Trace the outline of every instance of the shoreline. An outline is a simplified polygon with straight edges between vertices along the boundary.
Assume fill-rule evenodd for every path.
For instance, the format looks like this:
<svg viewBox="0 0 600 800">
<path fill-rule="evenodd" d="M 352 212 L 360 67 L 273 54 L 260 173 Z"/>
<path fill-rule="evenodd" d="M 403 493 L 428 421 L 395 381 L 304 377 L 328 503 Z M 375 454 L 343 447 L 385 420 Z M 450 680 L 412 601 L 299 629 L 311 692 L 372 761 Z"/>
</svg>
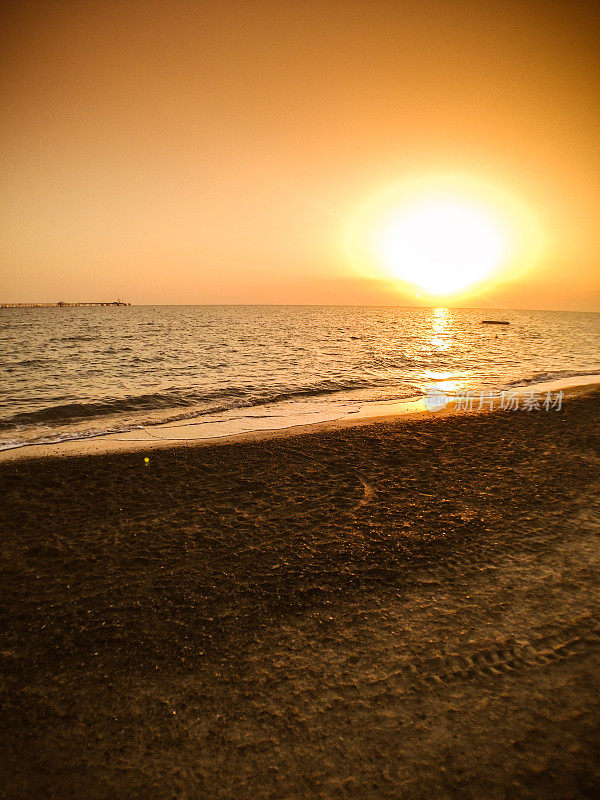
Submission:
<svg viewBox="0 0 600 800">
<path fill-rule="evenodd" d="M 424 399 L 379 402 L 375 401 L 366 403 L 354 412 L 346 413 L 340 417 L 323 421 L 286 424 L 280 427 L 272 427 L 211 436 L 158 436 L 160 432 L 172 433 L 182 428 L 199 427 L 207 424 L 200 420 L 196 423 L 164 423 L 125 433 L 100 434 L 95 436 L 52 443 L 29 444 L 0 450 L 0 463 L 25 459 L 57 457 L 73 457 L 126 452 L 152 451 L 183 447 L 205 447 L 301 435 L 307 433 L 318 433 L 383 422 L 446 417 L 457 414 L 471 414 L 492 413 L 500 409 L 460 410 L 454 408 L 454 398 L 449 396 L 447 407 L 435 411 L 427 410 Z M 520 397 L 531 392 L 540 393 L 562 391 L 564 396 L 568 397 L 592 391 L 600 385 L 600 376 L 592 375 L 566 378 L 514 387 L 513 391 Z"/>
</svg>

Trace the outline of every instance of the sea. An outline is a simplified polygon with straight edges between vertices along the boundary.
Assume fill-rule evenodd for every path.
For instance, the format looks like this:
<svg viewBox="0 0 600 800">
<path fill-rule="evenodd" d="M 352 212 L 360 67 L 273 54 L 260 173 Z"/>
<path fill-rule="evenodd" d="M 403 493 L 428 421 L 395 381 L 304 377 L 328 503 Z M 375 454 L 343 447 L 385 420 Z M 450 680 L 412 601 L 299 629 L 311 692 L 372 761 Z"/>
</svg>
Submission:
<svg viewBox="0 0 600 800">
<path fill-rule="evenodd" d="M 209 438 L 226 433 L 269 429 L 340 418 L 367 411 L 371 404 L 419 399 L 434 387 L 448 393 L 504 389 L 578 378 L 600 381 L 600 314 L 544 311 L 338 306 L 130 306 L 124 307 L 0 308 L 0 449 L 117 434 L 179 439 Z M 489 318 L 509 325 L 484 324 Z"/>
</svg>

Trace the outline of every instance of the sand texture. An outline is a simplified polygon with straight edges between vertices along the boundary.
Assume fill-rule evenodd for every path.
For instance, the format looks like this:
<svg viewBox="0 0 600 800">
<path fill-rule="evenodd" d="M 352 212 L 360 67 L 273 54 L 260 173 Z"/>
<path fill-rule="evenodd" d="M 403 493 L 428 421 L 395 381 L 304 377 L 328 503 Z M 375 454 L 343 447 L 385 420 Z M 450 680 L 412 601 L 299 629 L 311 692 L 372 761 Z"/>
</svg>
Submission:
<svg viewBox="0 0 600 800">
<path fill-rule="evenodd" d="M 22 460 L 0 464 L 1 509 L 0 684 L 0 797 L 5 798 L 365 798 L 486 800 L 599 798 L 600 794 L 600 392 L 569 398 L 560 412 L 505 412 L 410 419 L 263 441 L 152 451 L 146 465 L 143 452 Z"/>
</svg>

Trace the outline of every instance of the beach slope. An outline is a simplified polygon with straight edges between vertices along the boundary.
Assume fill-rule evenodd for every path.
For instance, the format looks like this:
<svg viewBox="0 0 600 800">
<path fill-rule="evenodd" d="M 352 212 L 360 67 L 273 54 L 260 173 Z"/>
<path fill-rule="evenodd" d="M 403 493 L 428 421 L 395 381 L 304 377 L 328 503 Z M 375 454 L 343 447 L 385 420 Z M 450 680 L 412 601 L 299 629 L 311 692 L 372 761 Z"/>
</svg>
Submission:
<svg viewBox="0 0 600 800">
<path fill-rule="evenodd" d="M 4 798 L 428 798 L 593 798 L 600 794 L 600 597 L 600 392 L 570 396 L 560 411 L 500 412 L 410 418 L 260 441 L 65 458 L 34 458 L 1 463 L 0 732 L 0 795 Z"/>
</svg>

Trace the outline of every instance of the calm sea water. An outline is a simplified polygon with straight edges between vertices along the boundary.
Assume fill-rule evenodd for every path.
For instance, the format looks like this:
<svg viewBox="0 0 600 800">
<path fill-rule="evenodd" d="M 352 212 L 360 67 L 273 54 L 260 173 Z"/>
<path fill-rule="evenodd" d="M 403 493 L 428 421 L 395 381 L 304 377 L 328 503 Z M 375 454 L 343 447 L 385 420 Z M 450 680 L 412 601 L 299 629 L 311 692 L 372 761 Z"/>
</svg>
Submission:
<svg viewBox="0 0 600 800">
<path fill-rule="evenodd" d="M 579 375 L 600 375 L 600 315 L 584 313 L 351 307 L 229 306 L 148 307 L 0 309 L 0 448 L 35 442 L 48 442 L 150 426 L 170 420 L 217 421 L 235 415 L 241 428 L 259 418 L 268 419 L 293 414 L 297 420 L 330 419 L 375 401 L 411 398 L 424 394 L 431 385 L 453 390 L 498 388 Z M 485 318 L 509 320 L 509 326 L 481 325 Z"/>
</svg>

